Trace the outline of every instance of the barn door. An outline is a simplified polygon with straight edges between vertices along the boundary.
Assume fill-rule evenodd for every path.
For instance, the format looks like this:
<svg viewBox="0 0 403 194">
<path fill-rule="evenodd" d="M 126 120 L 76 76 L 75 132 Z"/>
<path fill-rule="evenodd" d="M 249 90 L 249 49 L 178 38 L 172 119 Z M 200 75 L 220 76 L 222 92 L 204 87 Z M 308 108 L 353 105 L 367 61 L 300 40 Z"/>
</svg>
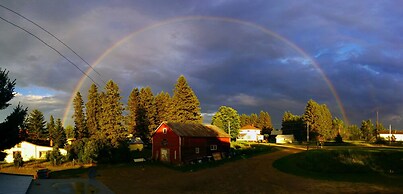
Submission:
<svg viewBox="0 0 403 194">
<path fill-rule="evenodd" d="M 160 157 L 161 161 L 168 162 L 170 162 L 169 151 L 169 149 L 165 148 L 161 148 Z"/>
</svg>

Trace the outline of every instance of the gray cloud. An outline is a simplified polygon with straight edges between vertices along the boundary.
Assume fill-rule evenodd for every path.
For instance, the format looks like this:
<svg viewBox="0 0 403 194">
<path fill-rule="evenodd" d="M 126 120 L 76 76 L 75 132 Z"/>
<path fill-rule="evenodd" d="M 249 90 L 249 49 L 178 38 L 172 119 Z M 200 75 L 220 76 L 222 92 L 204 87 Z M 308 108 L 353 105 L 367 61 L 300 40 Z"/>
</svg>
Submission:
<svg viewBox="0 0 403 194">
<path fill-rule="evenodd" d="M 143 28 L 169 19 L 195 15 L 224 17 L 238 19 L 259 25 L 281 35 L 302 49 L 316 60 L 337 91 L 352 123 L 360 124 L 363 119 L 374 118 L 374 111 L 379 110 L 382 122 L 402 128 L 402 65 L 403 38 L 398 34 L 403 31 L 401 3 L 394 1 L 334 1 L 320 2 L 307 0 L 303 1 L 217 1 L 204 2 L 194 1 L 178 1 L 174 3 L 165 1 L 87 1 L 83 2 L 69 1 L 7 1 L 3 3 L 44 26 L 73 48 L 91 64 L 109 48 L 124 37 Z M 134 87 L 151 86 L 154 92 L 167 91 L 171 93 L 178 75 L 184 74 L 201 101 L 202 109 L 206 116 L 216 111 L 220 105 L 232 106 L 240 113 L 258 112 L 262 109 L 271 113 L 274 123 L 279 127 L 283 113 L 288 110 L 301 115 L 307 101 L 312 98 L 320 103 L 326 103 L 335 116 L 342 117 L 335 99 L 319 70 L 308 64 L 309 60 L 283 42 L 255 28 L 237 23 L 210 19 L 196 19 L 184 21 L 167 23 L 136 34 L 126 42 L 115 49 L 95 67 L 105 81 L 112 79 L 118 83 L 125 99 Z M 17 89 L 40 87 L 56 93 L 36 101 L 29 99 L 27 93 L 17 99 L 21 102 L 49 114 L 62 115 L 68 98 L 83 74 L 57 54 L 35 39 L 10 25 L 0 21 L 0 66 L 9 70 L 12 77 L 17 78 Z M 4 10 L 0 10 L 0 15 L 30 30 L 59 50 L 85 71 L 89 67 L 56 41 L 31 24 Z M 95 72 L 88 74 L 102 86 L 101 79 Z M 87 80 L 81 91 L 85 94 L 91 83 Z"/>
</svg>

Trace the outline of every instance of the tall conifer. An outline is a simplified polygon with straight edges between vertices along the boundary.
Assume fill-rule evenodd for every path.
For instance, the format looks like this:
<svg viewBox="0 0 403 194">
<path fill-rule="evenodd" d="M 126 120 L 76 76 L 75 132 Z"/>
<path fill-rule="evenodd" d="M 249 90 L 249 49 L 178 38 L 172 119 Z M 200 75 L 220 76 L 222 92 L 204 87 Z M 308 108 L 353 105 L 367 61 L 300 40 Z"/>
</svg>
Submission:
<svg viewBox="0 0 403 194">
<path fill-rule="evenodd" d="M 185 123 L 190 122 L 197 123 L 201 123 L 202 119 L 200 109 L 200 103 L 197 97 L 191 88 L 188 84 L 184 76 L 182 74 L 178 79 L 173 91 L 172 104 L 172 120 L 176 122 L 181 122 Z"/>
<path fill-rule="evenodd" d="M 80 92 L 77 92 L 75 97 L 73 101 L 74 112 L 72 117 L 73 117 L 75 125 L 74 127 L 76 139 L 80 139 L 88 137 L 88 132 L 85 121 L 85 116 L 83 108 L 84 108 L 84 103 Z"/>
<path fill-rule="evenodd" d="M 139 90 L 138 88 L 134 88 L 131 92 L 129 96 L 129 97 L 126 110 L 128 111 L 128 116 L 127 114 L 126 121 L 129 135 L 130 134 L 134 134 L 136 133 L 136 129 L 137 123 L 136 123 L 138 115 L 137 112 L 138 112 L 139 100 Z"/>
<path fill-rule="evenodd" d="M 100 125 L 102 136 L 108 140 L 114 148 L 119 147 L 125 140 L 127 136 L 127 132 L 125 131 L 123 123 L 124 123 L 123 112 L 124 108 L 122 103 L 120 102 L 121 98 L 119 88 L 117 84 L 110 80 L 105 87 L 105 93 L 101 95 L 102 103 L 102 119 L 101 117 L 102 124 Z"/>
<path fill-rule="evenodd" d="M 156 115 L 157 115 L 154 98 L 153 94 L 150 87 L 145 87 L 147 88 L 141 88 L 140 92 L 139 93 L 139 107 L 137 123 L 137 129 L 140 136 L 141 137 L 146 141 L 150 139 L 150 137 L 151 133 L 155 130 L 158 125 L 156 122 Z"/>
<path fill-rule="evenodd" d="M 170 119 L 171 109 L 172 107 L 171 102 L 171 98 L 168 92 L 162 92 L 158 94 L 157 94 L 155 98 L 155 104 L 157 113 L 156 118 L 156 123 L 160 123 L 164 121 L 169 121 Z"/>
<path fill-rule="evenodd" d="M 99 129 L 100 106 L 100 102 L 97 85 L 93 84 L 92 84 L 89 90 L 88 96 L 88 100 L 86 104 L 86 124 L 90 135 L 94 135 Z"/>
</svg>

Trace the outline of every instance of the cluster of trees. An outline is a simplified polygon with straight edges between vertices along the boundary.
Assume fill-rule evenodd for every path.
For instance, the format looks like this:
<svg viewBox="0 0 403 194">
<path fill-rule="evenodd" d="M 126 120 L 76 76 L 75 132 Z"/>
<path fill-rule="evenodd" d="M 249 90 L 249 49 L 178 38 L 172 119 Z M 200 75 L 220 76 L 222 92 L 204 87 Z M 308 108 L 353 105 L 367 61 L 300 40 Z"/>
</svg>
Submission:
<svg viewBox="0 0 403 194">
<path fill-rule="evenodd" d="M 11 148 L 15 145 L 21 141 L 20 130 L 25 118 L 27 113 L 27 109 L 22 107 L 23 106 L 19 105 L 14 108 L 12 112 L 7 116 L 4 122 L 0 123 L 0 160 L 3 160 L 6 155 L 3 150 Z M 0 110 L 3 110 L 10 106 L 9 101 L 15 96 L 14 89 L 16 83 L 15 80 L 11 81 L 8 76 L 8 71 L 0 69 Z"/>
<path fill-rule="evenodd" d="M 273 128 L 270 116 L 268 112 L 262 111 L 260 112 L 259 117 L 255 112 L 250 115 L 243 114 L 239 115 L 237 111 L 231 107 L 221 106 L 212 118 L 212 124 L 218 126 L 226 132 L 230 134 L 231 138 L 234 139 L 238 136 L 240 128 L 247 125 L 251 125 L 256 127 L 262 129 L 262 134 L 269 134 Z"/>
<path fill-rule="evenodd" d="M 152 133 L 162 121 L 179 122 L 189 122 L 202 123 L 199 100 L 187 82 L 184 76 L 180 76 L 174 88 L 172 97 L 166 92 L 161 92 L 154 97 L 151 87 L 139 88 L 134 88 L 130 93 L 126 107 L 122 104 L 118 85 L 110 80 L 106 85 L 103 92 L 98 92 L 98 88 L 95 84 L 91 85 L 88 95 L 88 100 L 85 104 L 79 91 L 75 97 L 73 102 L 74 110 L 74 126 L 73 135 L 76 140 L 71 147 L 69 147 L 70 158 L 80 160 L 84 162 L 97 161 L 112 162 L 117 159 L 121 160 L 128 159 L 127 137 L 130 134 L 141 137 L 143 141 L 148 142 Z"/>
<path fill-rule="evenodd" d="M 282 119 L 282 126 L 283 134 L 293 134 L 297 141 L 307 141 L 307 129 L 309 129 L 309 138 L 312 140 L 318 140 L 319 138 L 325 140 L 332 140 L 341 141 L 341 139 L 374 141 L 379 135 L 379 131 L 384 129 L 381 123 L 374 127 L 371 120 L 362 121 L 361 127 L 354 125 L 346 126 L 342 119 L 337 118 L 333 118 L 328 108 L 325 104 L 319 104 L 312 99 L 308 101 L 303 115 L 295 115 L 288 111 L 285 112 Z"/>
</svg>

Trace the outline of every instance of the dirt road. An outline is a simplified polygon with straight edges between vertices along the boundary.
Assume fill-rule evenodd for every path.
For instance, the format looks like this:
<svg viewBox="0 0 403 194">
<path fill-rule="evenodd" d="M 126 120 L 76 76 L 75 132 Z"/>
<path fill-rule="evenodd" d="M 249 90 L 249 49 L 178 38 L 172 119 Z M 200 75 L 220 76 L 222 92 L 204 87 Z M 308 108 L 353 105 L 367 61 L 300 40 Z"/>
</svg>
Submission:
<svg viewBox="0 0 403 194">
<path fill-rule="evenodd" d="M 284 173 L 272 167 L 273 162 L 279 158 L 300 151 L 293 149 L 284 148 L 279 151 L 229 163 L 218 167 L 202 170 L 195 172 L 181 172 L 162 167 L 151 166 L 147 166 L 143 168 L 134 168 L 128 167 L 99 169 L 97 179 L 101 181 L 116 193 L 399 193 L 403 192 L 400 188 L 387 188 L 383 186 L 360 183 L 339 182 L 309 179 Z"/>
</svg>

